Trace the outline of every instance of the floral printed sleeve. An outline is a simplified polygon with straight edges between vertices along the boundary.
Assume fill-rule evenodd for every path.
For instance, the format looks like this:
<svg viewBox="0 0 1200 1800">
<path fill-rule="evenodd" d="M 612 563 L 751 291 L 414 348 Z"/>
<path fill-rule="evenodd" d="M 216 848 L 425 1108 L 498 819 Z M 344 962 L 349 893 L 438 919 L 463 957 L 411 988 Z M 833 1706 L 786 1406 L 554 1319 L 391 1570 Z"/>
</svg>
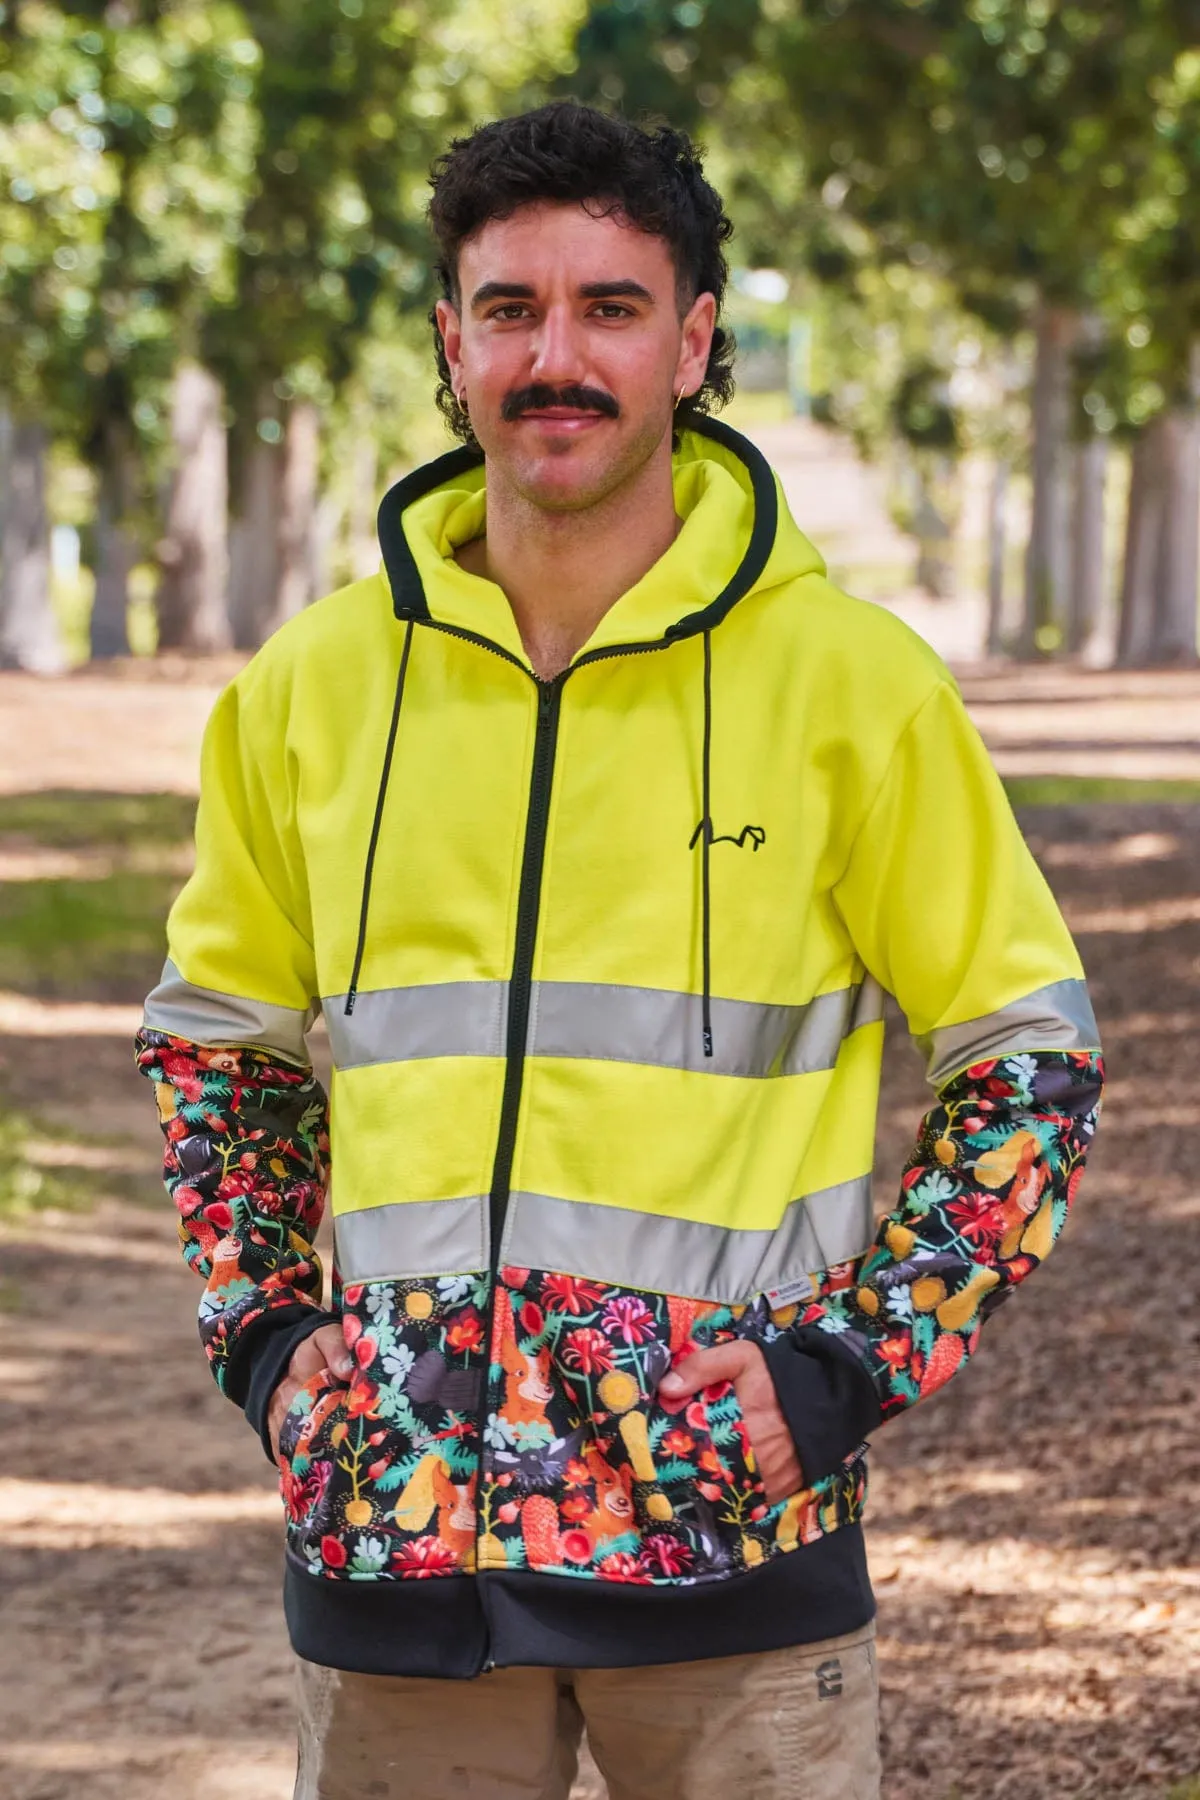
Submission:
<svg viewBox="0 0 1200 1800">
<path fill-rule="evenodd" d="M 299 1338 L 328 1319 L 320 1307 L 322 1270 L 312 1245 L 323 1211 L 329 1156 L 327 1098 L 311 1070 L 288 1063 L 267 1049 L 207 1048 L 145 1028 L 136 1039 L 137 1066 L 153 1081 L 166 1145 L 163 1176 L 181 1217 L 180 1234 L 185 1260 L 206 1283 L 199 1311 L 200 1335 L 219 1387 L 254 1417 L 252 1382 L 268 1396 Z"/>
<path fill-rule="evenodd" d="M 948 1082 L 924 1121 L 903 1178 L 900 1206 L 881 1223 L 873 1248 L 767 1348 L 768 1361 L 809 1482 L 819 1479 L 844 1460 L 875 1425 L 943 1386 L 975 1352 L 983 1320 L 1049 1253 L 1065 1222 L 1094 1132 L 1103 1077 L 1101 1058 L 1092 1053 L 1036 1052 L 974 1064 Z"/>
</svg>

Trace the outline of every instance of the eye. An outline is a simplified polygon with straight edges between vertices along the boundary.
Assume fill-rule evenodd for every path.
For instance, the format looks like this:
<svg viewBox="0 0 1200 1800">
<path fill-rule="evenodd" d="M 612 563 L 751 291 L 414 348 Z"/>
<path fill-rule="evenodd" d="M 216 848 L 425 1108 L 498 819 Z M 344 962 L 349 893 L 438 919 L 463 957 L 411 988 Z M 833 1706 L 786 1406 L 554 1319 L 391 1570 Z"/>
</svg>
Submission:
<svg viewBox="0 0 1200 1800">
<path fill-rule="evenodd" d="M 526 314 L 527 310 L 523 302 L 512 301 L 498 306 L 489 313 L 487 317 L 507 322 L 520 318 Z"/>
<path fill-rule="evenodd" d="M 634 316 L 632 308 L 617 302 L 600 302 L 595 310 L 596 315 L 610 320 L 621 319 Z"/>
</svg>

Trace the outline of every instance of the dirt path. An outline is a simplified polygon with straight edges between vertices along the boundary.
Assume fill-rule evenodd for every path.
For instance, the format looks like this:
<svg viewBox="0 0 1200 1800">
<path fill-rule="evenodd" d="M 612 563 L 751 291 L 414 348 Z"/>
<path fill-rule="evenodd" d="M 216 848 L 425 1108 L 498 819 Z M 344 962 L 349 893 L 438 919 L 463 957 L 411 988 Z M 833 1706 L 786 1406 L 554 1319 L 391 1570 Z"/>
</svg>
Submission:
<svg viewBox="0 0 1200 1800">
<path fill-rule="evenodd" d="M 1172 1784 L 1200 1772 L 1200 1594 L 1195 1497 L 1200 1478 L 1195 1387 L 1198 1324 L 1192 1270 L 1200 1208 L 1195 1146 L 1200 1110 L 1191 1058 L 1200 982 L 1200 808 L 1101 808 L 1030 813 L 1026 828 L 1079 938 L 1109 1041 L 1112 1082 L 1100 1146 L 1066 1242 L 1044 1272 L 990 1324 L 980 1364 L 949 1390 L 877 1436 L 869 1543 L 879 1600 L 889 1800 L 1162 1800 Z M 0 1232 L 0 1791 L 11 1800 L 282 1800 L 290 1793 L 289 1662 L 279 1606 L 279 1533 L 273 1475 L 239 1416 L 216 1395 L 194 1341 L 195 1282 L 179 1262 L 168 1203 L 128 1204 L 104 1197 L 115 1168 L 155 1163 L 159 1149 L 148 1098 L 128 1063 L 132 994 L 123 1005 L 74 1008 L 0 996 L 0 1099 L 48 1114 L 83 1095 L 89 1126 L 112 1140 L 93 1157 L 97 1205 L 85 1215 L 43 1215 Z M 897 1171 L 925 1099 L 912 1053 L 898 1040 L 890 1053 L 881 1124 L 881 1203 L 890 1204 Z M 96 742 L 74 774 L 26 759 L 25 782 L 114 788 Z M 174 763 L 157 757 L 140 785 L 167 787 L 193 746 L 166 690 L 162 716 L 179 724 Z"/>
</svg>

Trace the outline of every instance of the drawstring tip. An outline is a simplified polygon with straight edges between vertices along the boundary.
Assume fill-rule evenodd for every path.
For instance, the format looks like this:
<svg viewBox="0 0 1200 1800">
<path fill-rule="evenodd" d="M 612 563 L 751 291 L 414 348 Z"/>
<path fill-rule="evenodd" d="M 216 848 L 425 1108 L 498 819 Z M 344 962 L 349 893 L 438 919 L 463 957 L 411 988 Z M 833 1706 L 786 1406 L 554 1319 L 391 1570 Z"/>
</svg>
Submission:
<svg viewBox="0 0 1200 1800">
<path fill-rule="evenodd" d="M 344 1016 L 348 1016 L 352 1014 L 354 1010 L 357 996 L 356 990 L 351 990 L 346 997 L 344 1007 Z"/>
<path fill-rule="evenodd" d="M 706 1058 L 712 1058 L 714 1054 L 713 1034 L 711 1028 L 707 1026 L 703 1028 L 702 1035 L 703 1053 Z"/>
</svg>

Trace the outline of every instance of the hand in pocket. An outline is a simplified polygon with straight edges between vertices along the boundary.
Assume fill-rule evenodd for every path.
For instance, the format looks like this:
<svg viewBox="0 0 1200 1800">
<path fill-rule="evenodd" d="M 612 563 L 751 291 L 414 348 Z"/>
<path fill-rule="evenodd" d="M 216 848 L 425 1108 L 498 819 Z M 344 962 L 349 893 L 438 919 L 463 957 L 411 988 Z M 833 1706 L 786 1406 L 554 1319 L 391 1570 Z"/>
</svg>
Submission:
<svg viewBox="0 0 1200 1800">
<path fill-rule="evenodd" d="M 268 1429 L 273 1453 L 278 1460 L 280 1433 L 283 1422 L 294 1397 L 309 1380 L 327 1369 L 338 1381 L 347 1381 L 355 1368 L 340 1324 L 328 1324 L 317 1329 L 298 1344 L 292 1355 L 287 1370 L 274 1391 L 268 1413 Z"/>
<path fill-rule="evenodd" d="M 805 1486 L 793 1436 L 782 1413 L 763 1352 L 757 1345 L 745 1339 L 733 1339 L 696 1352 L 663 1377 L 658 1388 L 664 1403 L 673 1407 L 706 1388 L 724 1382 L 732 1382 L 744 1420 L 760 1478 L 769 1504 L 777 1503 Z"/>
</svg>

